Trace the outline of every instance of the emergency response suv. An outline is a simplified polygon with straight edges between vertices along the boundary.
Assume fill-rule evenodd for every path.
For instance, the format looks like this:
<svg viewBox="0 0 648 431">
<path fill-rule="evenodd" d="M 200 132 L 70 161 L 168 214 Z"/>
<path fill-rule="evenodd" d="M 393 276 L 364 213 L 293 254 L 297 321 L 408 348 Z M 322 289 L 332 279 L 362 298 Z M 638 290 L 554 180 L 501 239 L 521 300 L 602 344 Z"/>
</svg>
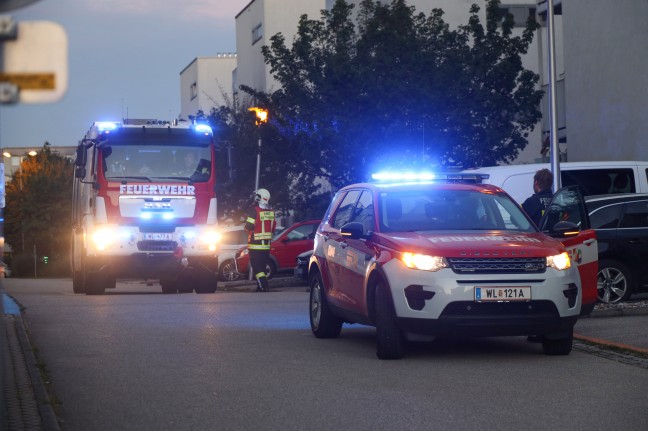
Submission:
<svg viewBox="0 0 648 431">
<path fill-rule="evenodd" d="M 481 175 L 435 175 L 433 180 L 350 185 L 337 192 L 318 229 L 309 268 L 311 330 L 317 338 L 338 337 L 344 322 L 376 326 L 377 356 L 382 359 L 402 358 L 406 340 L 423 341 L 437 335 L 462 336 L 533 336 L 541 340 L 544 352 L 550 355 L 567 355 L 572 350 L 573 328 L 581 312 L 590 312 L 596 300 L 597 243 L 578 189 L 574 187 L 564 188 L 557 193 L 542 222 L 540 232 L 512 198 L 498 187 L 480 184 Z"/>
</svg>

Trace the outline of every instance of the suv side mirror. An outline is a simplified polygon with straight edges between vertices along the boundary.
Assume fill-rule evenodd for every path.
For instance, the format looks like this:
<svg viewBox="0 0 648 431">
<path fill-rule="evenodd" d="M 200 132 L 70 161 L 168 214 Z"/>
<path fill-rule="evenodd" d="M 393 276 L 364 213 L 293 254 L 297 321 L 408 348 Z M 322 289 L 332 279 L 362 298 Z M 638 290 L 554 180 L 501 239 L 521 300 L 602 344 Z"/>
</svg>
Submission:
<svg viewBox="0 0 648 431">
<path fill-rule="evenodd" d="M 353 239 L 358 239 L 364 236 L 364 228 L 362 224 L 358 222 L 350 222 L 341 227 L 341 235 Z"/>
<path fill-rule="evenodd" d="M 560 221 L 553 226 L 550 231 L 550 235 L 563 238 L 566 237 L 575 236 L 579 234 L 580 230 L 578 226 L 575 223 L 567 221 Z"/>
</svg>

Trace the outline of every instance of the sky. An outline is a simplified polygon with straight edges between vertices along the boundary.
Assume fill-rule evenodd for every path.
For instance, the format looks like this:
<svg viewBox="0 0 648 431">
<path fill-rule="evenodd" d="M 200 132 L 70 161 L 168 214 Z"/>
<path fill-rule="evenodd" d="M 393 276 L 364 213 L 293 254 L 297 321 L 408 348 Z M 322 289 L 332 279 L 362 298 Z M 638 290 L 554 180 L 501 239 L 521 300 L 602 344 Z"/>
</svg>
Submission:
<svg viewBox="0 0 648 431">
<path fill-rule="evenodd" d="M 18 22 L 31 21 L 53 21 L 63 26 L 67 34 L 69 75 L 67 92 L 60 101 L 46 104 L 0 105 L 0 147 L 40 147 L 47 141 L 53 146 L 76 146 L 95 120 L 119 120 L 124 117 L 174 120 L 180 112 L 180 72 L 196 58 L 236 51 L 235 17 L 251 0 L 193 0 L 188 2 L 173 0 L 41 0 L 26 7 L 5 13 Z"/>
</svg>

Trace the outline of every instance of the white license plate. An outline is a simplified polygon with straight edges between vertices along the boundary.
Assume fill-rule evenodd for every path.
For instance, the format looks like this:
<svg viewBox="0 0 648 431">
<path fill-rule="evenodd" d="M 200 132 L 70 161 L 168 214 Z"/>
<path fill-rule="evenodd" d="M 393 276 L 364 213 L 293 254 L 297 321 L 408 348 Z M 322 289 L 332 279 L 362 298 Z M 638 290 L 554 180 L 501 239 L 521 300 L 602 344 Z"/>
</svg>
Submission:
<svg viewBox="0 0 648 431">
<path fill-rule="evenodd" d="M 503 287 L 475 287 L 474 291 L 475 301 L 481 302 L 496 301 L 531 301 L 531 287 L 526 286 L 524 287 Z"/>
<path fill-rule="evenodd" d="M 172 240 L 172 234 L 170 233 L 146 233 L 145 236 L 145 240 L 161 241 Z"/>
</svg>

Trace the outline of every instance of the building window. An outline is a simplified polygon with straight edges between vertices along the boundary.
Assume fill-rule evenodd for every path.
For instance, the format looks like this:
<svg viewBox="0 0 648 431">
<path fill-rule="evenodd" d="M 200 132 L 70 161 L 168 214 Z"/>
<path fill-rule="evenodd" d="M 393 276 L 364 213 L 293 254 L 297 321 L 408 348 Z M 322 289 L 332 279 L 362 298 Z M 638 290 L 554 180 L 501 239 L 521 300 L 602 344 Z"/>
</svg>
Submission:
<svg viewBox="0 0 648 431">
<path fill-rule="evenodd" d="M 536 8 L 534 7 L 511 5 L 502 5 L 499 9 L 499 13 L 502 21 L 504 20 L 507 14 L 513 15 L 514 27 L 525 27 L 529 17 L 535 20 Z"/>
<path fill-rule="evenodd" d="M 190 100 L 192 100 L 197 97 L 197 83 L 193 83 L 190 87 Z"/>
<path fill-rule="evenodd" d="M 263 33 L 262 24 L 260 23 L 252 29 L 252 45 L 253 45 L 263 37 Z"/>
</svg>

